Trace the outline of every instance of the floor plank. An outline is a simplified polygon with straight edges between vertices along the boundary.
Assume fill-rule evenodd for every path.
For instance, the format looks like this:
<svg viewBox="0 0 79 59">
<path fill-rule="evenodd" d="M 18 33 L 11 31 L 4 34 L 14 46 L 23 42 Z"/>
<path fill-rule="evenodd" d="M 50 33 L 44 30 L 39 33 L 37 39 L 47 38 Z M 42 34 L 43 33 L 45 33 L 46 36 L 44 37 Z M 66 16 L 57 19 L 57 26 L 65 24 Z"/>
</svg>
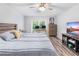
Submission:
<svg viewBox="0 0 79 59">
<path fill-rule="evenodd" d="M 51 37 L 50 40 L 53 45 L 54 46 L 56 50 L 58 55 L 61 56 L 79 56 L 79 53 L 74 52 L 72 51 L 62 44 L 61 40 L 54 37 Z"/>
</svg>

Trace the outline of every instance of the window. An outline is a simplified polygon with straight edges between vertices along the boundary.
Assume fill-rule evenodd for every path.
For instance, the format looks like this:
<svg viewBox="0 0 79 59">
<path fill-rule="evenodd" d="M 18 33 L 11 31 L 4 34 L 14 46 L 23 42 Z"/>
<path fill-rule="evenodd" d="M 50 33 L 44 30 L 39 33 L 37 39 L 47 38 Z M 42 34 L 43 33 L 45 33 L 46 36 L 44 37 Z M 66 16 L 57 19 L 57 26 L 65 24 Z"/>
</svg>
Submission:
<svg viewBox="0 0 79 59">
<path fill-rule="evenodd" d="M 32 27 L 33 30 L 40 29 L 46 29 L 46 25 L 45 21 L 41 20 L 33 20 Z"/>
</svg>

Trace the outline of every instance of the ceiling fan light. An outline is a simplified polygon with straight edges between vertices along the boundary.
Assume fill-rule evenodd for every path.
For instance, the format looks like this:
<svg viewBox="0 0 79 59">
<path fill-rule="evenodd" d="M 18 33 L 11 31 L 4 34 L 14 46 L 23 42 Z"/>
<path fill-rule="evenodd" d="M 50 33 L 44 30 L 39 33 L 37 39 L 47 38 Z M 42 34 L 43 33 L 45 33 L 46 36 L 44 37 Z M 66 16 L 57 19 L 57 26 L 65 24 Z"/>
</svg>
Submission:
<svg viewBox="0 0 79 59">
<path fill-rule="evenodd" d="M 45 7 L 39 7 L 39 11 L 45 11 Z"/>
</svg>

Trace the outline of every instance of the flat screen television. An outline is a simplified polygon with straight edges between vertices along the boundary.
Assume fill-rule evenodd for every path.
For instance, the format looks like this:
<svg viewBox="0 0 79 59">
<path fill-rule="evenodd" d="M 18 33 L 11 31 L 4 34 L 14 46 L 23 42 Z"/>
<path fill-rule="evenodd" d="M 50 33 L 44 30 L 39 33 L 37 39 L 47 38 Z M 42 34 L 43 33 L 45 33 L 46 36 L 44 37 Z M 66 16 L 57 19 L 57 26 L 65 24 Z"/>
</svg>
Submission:
<svg viewBox="0 0 79 59">
<path fill-rule="evenodd" d="M 79 36 L 79 22 L 67 22 L 67 33 L 77 35 Z"/>
</svg>

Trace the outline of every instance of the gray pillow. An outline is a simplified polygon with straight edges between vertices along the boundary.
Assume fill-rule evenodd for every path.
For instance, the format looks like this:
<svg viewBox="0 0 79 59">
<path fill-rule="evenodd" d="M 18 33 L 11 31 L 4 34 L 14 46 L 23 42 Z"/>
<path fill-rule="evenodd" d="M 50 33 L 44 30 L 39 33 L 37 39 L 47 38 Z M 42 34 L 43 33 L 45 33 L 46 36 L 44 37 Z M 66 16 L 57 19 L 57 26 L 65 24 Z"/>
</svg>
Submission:
<svg viewBox="0 0 79 59">
<path fill-rule="evenodd" d="M 14 38 L 16 37 L 11 33 L 10 32 L 6 32 L 0 35 L 0 36 L 3 40 L 8 41 L 13 39 Z"/>
<path fill-rule="evenodd" d="M 1 43 L 1 42 L 5 42 L 0 36 L 0 45 Z"/>
</svg>

